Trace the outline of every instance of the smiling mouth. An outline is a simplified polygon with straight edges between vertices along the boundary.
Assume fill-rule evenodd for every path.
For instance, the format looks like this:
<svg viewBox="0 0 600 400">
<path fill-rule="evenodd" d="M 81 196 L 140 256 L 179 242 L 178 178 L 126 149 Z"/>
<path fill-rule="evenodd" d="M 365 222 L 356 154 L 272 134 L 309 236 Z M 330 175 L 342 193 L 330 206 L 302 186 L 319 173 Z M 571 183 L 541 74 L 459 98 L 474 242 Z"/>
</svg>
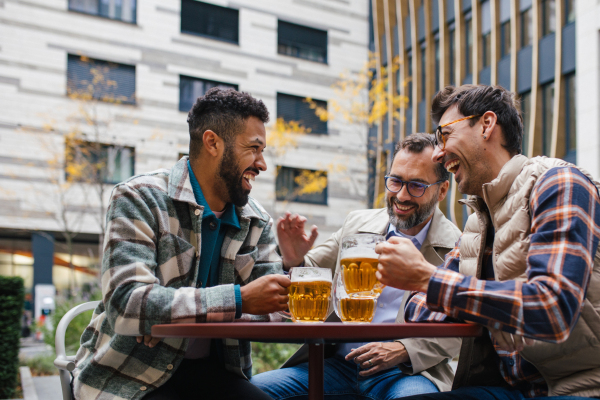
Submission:
<svg viewBox="0 0 600 400">
<path fill-rule="evenodd" d="M 246 183 L 249 187 L 251 190 L 252 186 L 250 182 L 251 181 L 255 181 L 255 175 L 249 173 L 245 173 L 243 176 L 243 178 Z"/>
<path fill-rule="evenodd" d="M 449 161 L 445 166 L 446 170 L 451 173 L 456 173 L 457 169 L 458 170 L 460 163 L 461 162 L 457 159 L 456 159 Z"/>
<path fill-rule="evenodd" d="M 414 205 L 403 205 L 396 203 L 394 203 L 394 207 L 395 207 L 397 213 L 403 214 L 408 212 L 416 208 Z"/>
</svg>

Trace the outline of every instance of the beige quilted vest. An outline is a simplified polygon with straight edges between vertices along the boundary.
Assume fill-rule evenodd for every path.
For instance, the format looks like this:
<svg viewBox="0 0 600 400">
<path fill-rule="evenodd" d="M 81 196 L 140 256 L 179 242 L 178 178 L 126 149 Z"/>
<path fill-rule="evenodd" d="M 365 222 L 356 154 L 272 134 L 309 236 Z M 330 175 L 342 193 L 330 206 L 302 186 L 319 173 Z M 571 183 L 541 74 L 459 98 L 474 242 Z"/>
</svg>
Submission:
<svg viewBox="0 0 600 400">
<path fill-rule="evenodd" d="M 552 167 L 571 165 L 565 161 L 543 157 L 537 157 L 532 159 L 519 155 L 512 158 L 502 169 L 497 178 L 483 186 L 483 199 L 473 196 L 462 202 L 472 208 L 474 212 L 469 218 L 462 236 L 460 246 L 460 273 L 481 278 L 482 258 L 488 224 L 492 221 L 495 231 L 495 236 L 493 244 L 493 265 L 496 281 L 514 280 L 526 280 L 526 257 L 529 250 L 531 218 L 529 207 L 529 200 L 533 187 L 539 178 Z M 522 356 L 536 366 L 547 382 L 550 396 L 568 395 L 590 397 L 600 396 L 600 246 L 595 255 L 593 269 L 581 315 L 566 341 L 558 344 L 536 341 L 534 345 L 528 346 L 521 352 Z M 600 185 L 585 170 L 579 170 L 588 176 L 599 189 Z"/>
</svg>

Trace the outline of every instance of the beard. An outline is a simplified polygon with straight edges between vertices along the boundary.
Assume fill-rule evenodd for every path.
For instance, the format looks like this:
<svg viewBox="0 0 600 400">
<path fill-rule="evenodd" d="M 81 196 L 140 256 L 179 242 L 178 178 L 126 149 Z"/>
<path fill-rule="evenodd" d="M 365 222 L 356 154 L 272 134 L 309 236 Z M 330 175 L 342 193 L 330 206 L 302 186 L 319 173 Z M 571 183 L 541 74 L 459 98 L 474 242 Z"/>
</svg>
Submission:
<svg viewBox="0 0 600 400">
<path fill-rule="evenodd" d="M 217 175 L 223 183 L 229 199 L 229 201 L 238 207 L 244 207 L 248 202 L 250 190 L 244 189 L 242 180 L 244 172 L 240 172 L 238 161 L 236 158 L 233 145 L 226 145 L 224 151 L 223 156 L 217 171 Z M 252 171 L 257 174 L 260 172 L 255 168 L 248 168 L 247 171 Z"/>
<path fill-rule="evenodd" d="M 411 202 L 399 202 L 395 196 L 386 198 L 388 215 L 389 215 L 390 222 L 398 231 L 410 229 L 426 221 L 433 213 L 438 202 L 439 188 L 438 188 L 435 195 L 433 196 L 430 202 L 421 205 Z M 395 204 L 406 206 L 413 206 L 417 207 L 414 213 L 405 218 L 399 217 L 395 212 L 393 206 Z"/>
</svg>

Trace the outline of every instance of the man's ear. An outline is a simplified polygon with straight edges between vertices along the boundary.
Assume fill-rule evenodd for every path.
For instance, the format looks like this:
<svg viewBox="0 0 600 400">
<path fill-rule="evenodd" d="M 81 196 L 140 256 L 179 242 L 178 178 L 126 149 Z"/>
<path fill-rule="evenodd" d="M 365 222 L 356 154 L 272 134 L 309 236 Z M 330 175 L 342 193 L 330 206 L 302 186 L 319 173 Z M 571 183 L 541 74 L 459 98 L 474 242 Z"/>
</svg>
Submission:
<svg viewBox="0 0 600 400">
<path fill-rule="evenodd" d="M 217 157 L 223 148 L 223 141 L 214 131 L 210 130 L 206 130 L 203 135 L 203 146 L 206 151 L 213 156 Z"/>
<path fill-rule="evenodd" d="M 491 111 L 487 111 L 482 115 L 481 120 L 484 128 L 482 133 L 484 140 L 491 137 L 494 130 L 497 125 L 497 115 Z"/>
<path fill-rule="evenodd" d="M 438 202 L 439 202 L 443 201 L 446 197 L 448 193 L 449 187 L 449 181 L 447 180 L 440 184 L 440 189 L 438 195 Z"/>
</svg>

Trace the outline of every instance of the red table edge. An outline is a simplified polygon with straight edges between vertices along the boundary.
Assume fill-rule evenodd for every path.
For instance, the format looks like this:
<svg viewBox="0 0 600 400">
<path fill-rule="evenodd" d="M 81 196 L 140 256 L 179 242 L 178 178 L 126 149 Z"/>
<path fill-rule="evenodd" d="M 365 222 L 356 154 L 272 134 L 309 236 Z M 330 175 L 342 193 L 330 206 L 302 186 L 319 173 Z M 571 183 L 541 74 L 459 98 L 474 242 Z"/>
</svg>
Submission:
<svg viewBox="0 0 600 400">
<path fill-rule="evenodd" d="M 396 323 L 354 325 L 338 323 L 305 324 L 299 323 L 247 323 L 230 322 L 228 323 L 161 324 L 152 326 L 151 335 L 157 337 L 175 337 L 253 339 L 300 339 L 351 340 L 365 338 L 372 340 L 437 337 L 464 337 L 481 336 L 483 326 L 475 324 L 441 323 L 414 323 L 394 324 Z M 265 327 L 269 332 L 265 333 Z"/>
</svg>

